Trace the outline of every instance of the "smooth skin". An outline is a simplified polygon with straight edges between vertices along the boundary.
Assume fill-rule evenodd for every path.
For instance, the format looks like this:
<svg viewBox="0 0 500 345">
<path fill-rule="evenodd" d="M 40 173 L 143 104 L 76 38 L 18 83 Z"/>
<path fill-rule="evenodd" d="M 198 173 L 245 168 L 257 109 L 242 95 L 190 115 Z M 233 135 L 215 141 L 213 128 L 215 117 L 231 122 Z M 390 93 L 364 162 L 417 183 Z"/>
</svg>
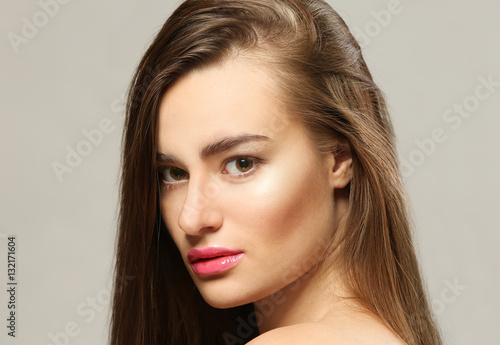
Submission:
<svg viewBox="0 0 500 345">
<path fill-rule="evenodd" d="M 262 335 L 249 343 L 253 345 L 282 344 L 402 344 L 380 321 L 339 296 L 348 296 L 338 272 L 322 255 L 330 235 L 347 209 L 348 196 L 344 189 L 352 179 L 352 161 L 348 144 L 342 143 L 344 155 L 321 154 L 302 123 L 279 105 L 275 82 L 266 68 L 248 58 L 237 57 L 220 65 L 193 71 L 176 82 L 165 94 L 160 105 L 158 141 L 158 169 L 162 179 L 161 212 L 168 229 L 184 260 L 186 267 L 206 302 L 217 308 L 228 308 L 253 302 L 262 315 L 258 326 Z M 193 271 L 187 259 L 187 252 L 192 248 L 203 248 L 207 246 L 224 246 L 244 252 L 243 259 L 228 272 L 212 276 L 200 276 Z"/>
</svg>

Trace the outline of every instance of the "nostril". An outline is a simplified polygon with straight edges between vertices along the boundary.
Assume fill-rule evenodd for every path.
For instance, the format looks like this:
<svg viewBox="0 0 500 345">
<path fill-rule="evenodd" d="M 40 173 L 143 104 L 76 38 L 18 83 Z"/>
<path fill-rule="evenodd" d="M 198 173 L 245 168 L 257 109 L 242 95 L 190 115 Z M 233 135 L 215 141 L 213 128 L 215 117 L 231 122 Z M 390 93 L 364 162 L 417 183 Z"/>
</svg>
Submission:
<svg viewBox="0 0 500 345">
<path fill-rule="evenodd" d="M 217 209 L 208 207 L 198 209 L 188 205 L 185 205 L 180 213 L 178 222 L 180 227 L 186 234 L 196 236 L 204 233 L 216 231 L 222 226 L 222 214 Z"/>
</svg>

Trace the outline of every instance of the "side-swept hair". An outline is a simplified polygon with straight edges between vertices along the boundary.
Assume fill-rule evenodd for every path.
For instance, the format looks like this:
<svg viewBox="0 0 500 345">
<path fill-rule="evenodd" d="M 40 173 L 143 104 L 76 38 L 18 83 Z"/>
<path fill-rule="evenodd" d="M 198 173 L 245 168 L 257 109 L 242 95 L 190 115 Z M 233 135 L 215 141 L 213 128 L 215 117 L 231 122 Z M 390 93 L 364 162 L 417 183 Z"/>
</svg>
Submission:
<svg viewBox="0 0 500 345">
<path fill-rule="evenodd" d="M 223 333 L 228 331 L 239 315 L 249 315 L 251 305 L 219 311 L 207 305 L 197 290 L 160 216 L 156 166 L 158 108 L 163 95 L 178 79 L 193 70 L 220 63 L 239 53 L 246 53 L 266 65 L 275 76 L 285 107 L 300 118 L 313 135 L 321 150 L 332 150 L 331 143 L 340 138 L 348 142 L 352 153 L 354 174 L 349 189 L 349 210 L 342 227 L 332 238 L 339 261 L 346 273 L 348 290 L 362 306 L 378 317 L 409 345 L 440 345 L 441 340 L 427 301 L 414 250 L 407 205 L 394 144 L 394 134 L 382 93 L 375 84 L 365 62 L 358 44 L 339 15 L 324 0 L 186 0 L 168 19 L 148 49 L 138 67 L 130 88 L 123 141 L 120 217 L 115 270 L 116 278 L 112 310 L 111 345 L 136 345 L 175 344 L 180 345 L 223 344 Z M 124 275 L 137 277 L 125 287 L 121 287 L 119 280 Z"/>
</svg>

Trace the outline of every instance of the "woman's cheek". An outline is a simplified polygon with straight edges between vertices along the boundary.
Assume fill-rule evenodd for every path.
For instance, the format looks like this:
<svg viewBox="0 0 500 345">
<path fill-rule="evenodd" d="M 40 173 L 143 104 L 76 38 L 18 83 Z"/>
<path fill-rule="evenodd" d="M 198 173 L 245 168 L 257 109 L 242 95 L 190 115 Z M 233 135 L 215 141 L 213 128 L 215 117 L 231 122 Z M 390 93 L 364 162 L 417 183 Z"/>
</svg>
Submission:
<svg viewBox="0 0 500 345">
<path fill-rule="evenodd" d="M 306 210 L 308 207 L 302 201 L 303 191 L 308 189 L 302 187 L 305 183 L 303 180 L 305 176 L 301 173 L 290 173 L 286 174 L 281 171 L 291 171 L 286 169 L 275 169 L 269 168 L 261 172 L 263 173 L 250 183 L 240 185 L 230 199 L 226 215 L 234 222 L 241 220 L 246 219 L 246 224 L 240 224 L 245 227 L 251 225 L 256 233 L 260 233 L 264 231 L 267 236 L 280 236 L 293 230 L 291 226 L 300 222 L 307 214 Z"/>
</svg>

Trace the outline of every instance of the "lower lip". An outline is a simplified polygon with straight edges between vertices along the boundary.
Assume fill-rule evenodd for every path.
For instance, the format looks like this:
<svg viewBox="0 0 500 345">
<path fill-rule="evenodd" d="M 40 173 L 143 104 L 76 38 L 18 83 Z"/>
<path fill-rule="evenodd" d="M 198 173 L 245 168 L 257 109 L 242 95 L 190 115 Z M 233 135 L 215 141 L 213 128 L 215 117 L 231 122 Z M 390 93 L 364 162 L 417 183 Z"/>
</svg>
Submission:
<svg viewBox="0 0 500 345">
<path fill-rule="evenodd" d="M 201 276 L 206 276 L 219 274 L 224 273 L 236 266 L 243 257 L 245 253 L 239 253 L 239 254 L 224 256 L 205 260 L 201 260 L 190 264 L 192 268 L 195 273 Z"/>
</svg>

